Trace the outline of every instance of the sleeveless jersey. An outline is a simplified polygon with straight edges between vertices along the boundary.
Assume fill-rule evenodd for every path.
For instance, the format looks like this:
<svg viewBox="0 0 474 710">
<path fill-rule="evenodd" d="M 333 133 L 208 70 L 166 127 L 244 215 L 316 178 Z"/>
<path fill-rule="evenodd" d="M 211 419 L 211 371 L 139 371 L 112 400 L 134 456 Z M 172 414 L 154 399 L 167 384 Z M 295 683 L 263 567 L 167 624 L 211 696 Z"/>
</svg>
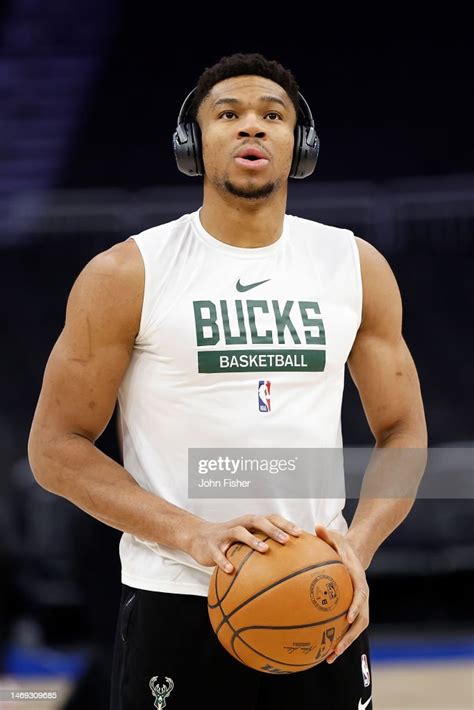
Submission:
<svg viewBox="0 0 474 710">
<path fill-rule="evenodd" d="M 344 533 L 348 527 L 342 512 L 345 502 L 343 466 L 336 474 L 342 478 L 342 497 L 197 498 L 188 495 L 188 456 L 190 448 L 296 448 L 342 448 L 341 410 L 346 362 L 361 321 L 362 287 L 358 248 L 352 231 L 285 214 L 282 235 L 268 247 L 244 248 L 222 243 L 203 228 L 199 210 L 132 236 L 144 261 L 145 277 L 140 329 L 118 395 L 124 466 L 142 488 L 212 523 L 250 514 L 278 513 L 313 534 L 316 522 Z M 147 590 L 207 596 L 212 568 L 198 564 L 188 553 L 123 532 L 119 547 L 123 584 Z"/>
</svg>

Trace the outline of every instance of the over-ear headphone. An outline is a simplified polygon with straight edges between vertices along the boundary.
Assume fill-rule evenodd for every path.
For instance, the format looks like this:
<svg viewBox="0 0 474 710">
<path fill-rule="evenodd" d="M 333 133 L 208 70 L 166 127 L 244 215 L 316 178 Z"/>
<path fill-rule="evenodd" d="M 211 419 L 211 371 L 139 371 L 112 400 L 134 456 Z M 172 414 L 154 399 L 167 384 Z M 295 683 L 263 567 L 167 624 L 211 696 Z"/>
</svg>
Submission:
<svg viewBox="0 0 474 710">
<path fill-rule="evenodd" d="M 178 169 L 183 173 L 190 176 L 200 176 L 204 174 L 200 129 L 197 122 L 190 120 L 189 110 L 196 87 L 186 97 L 181 107 L 177 122 L 177 126 L 172 139 L 174 152 Z M 303 122 L 297 121 L 295 128 L 295 136 L 293 156 L 289 177 L 301 179 L 311 175 L 315 169 L 318 157 L 320 143 L 316 132 L 313 118 L 308 104 L 300 92 L 298 92 L 299 104 L 299 110 L 303 116 Z"/>
</svg>

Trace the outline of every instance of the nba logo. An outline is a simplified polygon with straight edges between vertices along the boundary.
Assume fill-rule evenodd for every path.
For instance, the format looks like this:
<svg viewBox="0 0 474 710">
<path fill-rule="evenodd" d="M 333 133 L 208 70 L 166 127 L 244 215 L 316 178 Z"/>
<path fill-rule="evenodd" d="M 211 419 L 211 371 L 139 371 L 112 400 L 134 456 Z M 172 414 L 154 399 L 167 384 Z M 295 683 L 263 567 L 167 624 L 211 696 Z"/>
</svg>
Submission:
<svg viewBox="0 0 474 710">
<path fill-rule="evenodd" d="M 368 687 L 370 684 L 370 673 L 368 665 L 368 662 L 366 654 L 362 654 L 361 657 L 361 666 L 364 685 L 364 687 Z"/>
<path fill-rule="evenodd" d="M 260 412 L 271 412 L 270 401 L 270 392 L 271 382 L 264 380 L 260 380 L 258 386 L 258 403 Z"/>
</svg>

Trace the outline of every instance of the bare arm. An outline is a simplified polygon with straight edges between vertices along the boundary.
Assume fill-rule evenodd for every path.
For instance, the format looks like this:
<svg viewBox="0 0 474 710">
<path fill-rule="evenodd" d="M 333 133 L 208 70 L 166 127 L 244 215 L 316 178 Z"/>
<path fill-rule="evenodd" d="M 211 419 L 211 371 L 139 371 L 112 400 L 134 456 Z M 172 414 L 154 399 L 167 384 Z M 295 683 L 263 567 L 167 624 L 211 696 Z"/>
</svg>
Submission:
<svg viewBox="0 0 474 710">
<path fill-rule="evenodd" d="M 364 297 L 362 322 L 348 360 L 349 371 L 357 387 L 368 422 L 376 442 L 373 457 L 366 474 L 360 500 L 347 536 L 358 551 L 365 568 L 369 565 L 374 553 L 383 541 L 404 519 L 415 501 L 411 495 L 416 489 L 426 463 L 427 431 L 419 381 L 415 365 L 402 334 L 402 303 L 397 283 L 388 262 L 374 247 L 364 240 L 357 238 L 361 262 Z"/>
<path fill-rule="evenodd" d="M 399 290 L 393 273 L 385 258 L 372 246 L 364 240 L 356 237 L 360 256 L 363 286 L 363 307 L 362 320 L 348 360 L 349 371 L 358 389 L 366 417 L 376 442 L 372 457 L 364 476 L 361 494 L 351 525 L 346 535 L 316 525 L 316 533 L 336 549 L 349 569 L 354 586 L 354 595 L 348 615 L 350 627 L 326 661 L 331 664 L 338 658 L 369 624 L 369 592 L 365 572 L 379 546 L 403 520 L 411 509 L 418 484 L 426 464 L 427 431 L 419 382 L 414 362 L 402 335 L 402 306 Z"/>
<path fill-rule="evenodd" d="M 44 488 L 66 498 L 89 514 L 108 525 L 142 539 L 179 549 L 192 555 L 200 564 L 212 566 L 217 562 L 224 569 L 227 562 L 225 552 L 234 540 L 240 540 L 259 550 L 260 539 L 250 533 L 250 529 L 262 530 L 276 539 L 280 528 L 294 535 L 289 522 L 278 516 L 247 516 L 225 523 L 210 523 L 140 487 L 127 470 L 93 445 L 106 427 L 113 413 L 120 384 L 129 364 L 139 327 L 143 300 L 144 274 L 142 258 L 134 241 L 130 240 L 116 245 L 93 258 L 78 276 L 69 294 L 64 327 L 48 359 L 28 441 L 28 459 L 36 480 Z"/>
<path fill-rule="evenodd" d="M 121 380 L 128 366 L 139 325 L 143 295 L 143 265 L 136 245 L 131 241 L 118 244 L 93 258 L 78 276 L 69 294 L 64 327 L 49 357 L 28 441 L 28 457 L 35 478 L 43 487 L 70 500 L 83 510 L 112 527 L 132 533 L 140 538 L 180 547 L 183 543 L 181 536 L 182 523 L 193 516 L 142 489 L 125 469 L 94 446 L 95 442 L 105 429 L 113 413 Z"/>
</svg>

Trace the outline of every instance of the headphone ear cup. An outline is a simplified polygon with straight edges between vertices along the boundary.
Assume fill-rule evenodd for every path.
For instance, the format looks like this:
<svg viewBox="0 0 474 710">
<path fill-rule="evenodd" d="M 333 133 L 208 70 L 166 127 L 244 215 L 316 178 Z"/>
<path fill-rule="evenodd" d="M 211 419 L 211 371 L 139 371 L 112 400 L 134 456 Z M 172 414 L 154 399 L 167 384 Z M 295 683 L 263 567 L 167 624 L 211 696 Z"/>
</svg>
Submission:
<svg viewBox="0 0 474 710">
<path fill-rule="evenodd" d="M 173 136 L 173 146 L 177 167 L 183 173 L 189 176 L 198 176 L 203 174 L 203 165 L 201 147 L 200 129 L 197 123 L 191 122 L 179 124 Z"/>
<path fill-rule="evenodd" d="M 296 177 L 298 172 L 298 167 L 300 162 L 301 152 L 302 128 L 301 124 L 297 124 L 295 128 L 294 137 L 294 144 L 292 164 L 290 170 L 289 177 Z"/>
<path fill-rule="evenodd" d="M 295 142 L 292 166 L 289 177 L 301 179 L 307 177 L 313 173 L 316 166 L 319 153 L 319 139 L 313 126 L 298 124 L 295 130 Z"/>
<path fill-rule="evenodd" d="M 198 122 L 193 122 L 188 124 L 190 132 L 192 137 L 192 141 L 194 152 L 196 170 L 195 175 L 201 176 L 204 175 L 204 166 L 202 149 L 201 131 Z"/>
</svg>

